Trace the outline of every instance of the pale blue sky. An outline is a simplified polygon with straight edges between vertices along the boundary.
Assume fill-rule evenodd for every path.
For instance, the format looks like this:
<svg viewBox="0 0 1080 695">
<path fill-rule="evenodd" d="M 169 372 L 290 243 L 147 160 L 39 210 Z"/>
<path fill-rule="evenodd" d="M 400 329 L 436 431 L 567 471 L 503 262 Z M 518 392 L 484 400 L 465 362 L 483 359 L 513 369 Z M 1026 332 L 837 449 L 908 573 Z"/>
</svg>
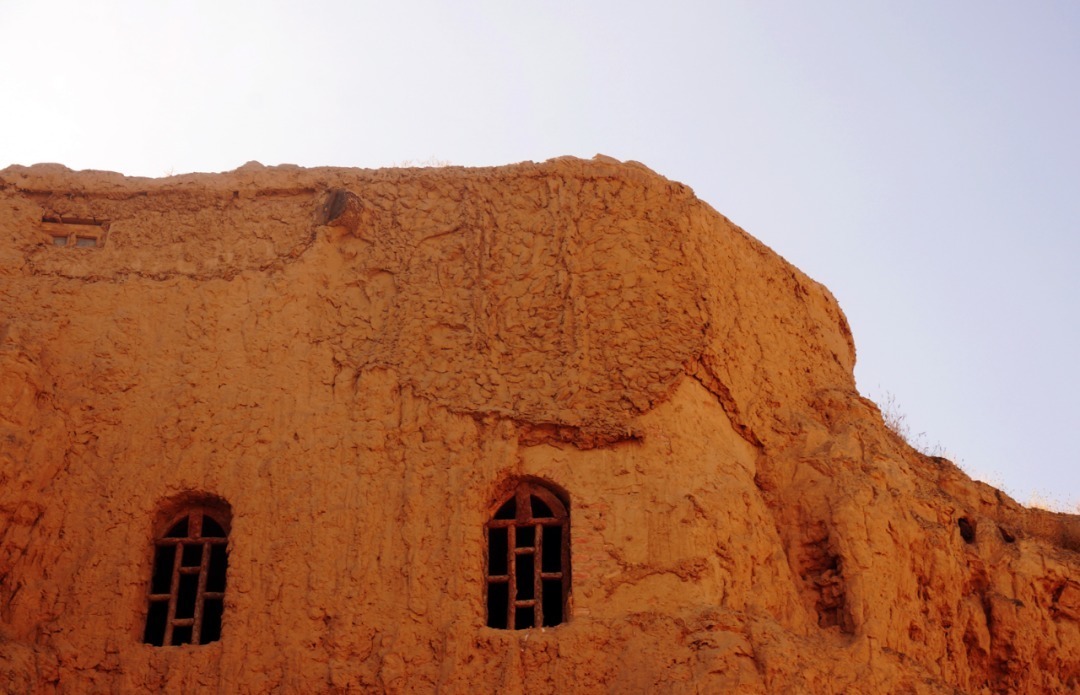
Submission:
<svg viewBox="0 0 1080 695">
<path fill-rule="evenodd" d="M 1038 1 L 668 2 L 194 2 L 190 1 L 70 2 L 0 0 L 0 43 L 7 63 L 0 74 L 0 166 L 48 161 L 138 175 L 230 170 L 248 161 L 369 167 L 433 158 L 463 165 L 489 165 L 597 153 L 639 161 L 678 181 L 833 291 L 850 319 L 858 349 L 857 380 L 863 393 L 877 400 L 890 391 L 927 444 L 939 443 L 975 477 L 995 483 L 1026 503 L 1036 494 L 1073 509 L 1080 500 L 1080 457 L 1072 442 L 1080 429 L 1080 273 L 1080 11 L 1080 3 Z"/>
</svg>

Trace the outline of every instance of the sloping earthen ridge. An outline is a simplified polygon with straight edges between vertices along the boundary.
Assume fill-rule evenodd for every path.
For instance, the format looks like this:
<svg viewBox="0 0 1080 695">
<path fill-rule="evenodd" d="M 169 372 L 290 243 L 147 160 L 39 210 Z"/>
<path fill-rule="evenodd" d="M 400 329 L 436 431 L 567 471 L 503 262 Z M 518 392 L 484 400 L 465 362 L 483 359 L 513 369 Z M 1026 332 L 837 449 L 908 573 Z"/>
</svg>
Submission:
<svg viewBox="0 0 1080 695">
<path fill-rule="evenodd" d="M 886 429 L 878 409 L 855 390 L 853 337 L 832 294 L 676 184 L 639 165 L 597 157 L 484 169 L 365 170 L 246 166 L 231 173 L 150 180 L 43 165 L 0 170 L 0 692 L 31 692 L 841 693 L 1061 693 L 1080 689 L 1080 524 L 1077 517 L 1026 509 L 945 461 L 918 454 Z M 512 481 L 523 476 L 545 480 L 567 492 L 571 522 L 572 589 L 569 621 L 555 628 L 505 632 L 484 626 L 484 524 Z M 142 643 L 155 521 L 169 501 L 190 492 L 216 494 L 233 508 L 222 639 L 204 646 L 156 647 Z"/>
</svg>

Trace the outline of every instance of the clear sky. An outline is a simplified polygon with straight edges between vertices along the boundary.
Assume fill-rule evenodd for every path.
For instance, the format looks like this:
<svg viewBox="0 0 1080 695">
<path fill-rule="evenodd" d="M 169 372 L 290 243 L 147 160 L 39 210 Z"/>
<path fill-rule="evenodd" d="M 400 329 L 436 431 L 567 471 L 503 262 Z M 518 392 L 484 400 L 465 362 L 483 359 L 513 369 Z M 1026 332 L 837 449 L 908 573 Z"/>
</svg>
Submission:
<svg viewBox="0 0 1080 695">
<path fill-rule="evenodd" d="M 433 159 L 463 165 L 490 165 L 596 153 L 641 161 L 660 173 L 690 185 L 702 198 L 834 292 L 851 322 L 858 350 L 857 380 L 862 393 L 880 402 L 890 393 L 926 446 L 940 445 L 974 477 L 1003 487 L 1020 501 L 1043 500 L 1074 511 L 1080 500 L 1080 364 L 1080 14 L 1076 0 L 969 0 L 725 1 L 372 2 L 108 1 L 0 0 L 0 166 L 48 162 L 148 176 L 232 169 L 246 162 L 375 167 Z"/>
</svg>

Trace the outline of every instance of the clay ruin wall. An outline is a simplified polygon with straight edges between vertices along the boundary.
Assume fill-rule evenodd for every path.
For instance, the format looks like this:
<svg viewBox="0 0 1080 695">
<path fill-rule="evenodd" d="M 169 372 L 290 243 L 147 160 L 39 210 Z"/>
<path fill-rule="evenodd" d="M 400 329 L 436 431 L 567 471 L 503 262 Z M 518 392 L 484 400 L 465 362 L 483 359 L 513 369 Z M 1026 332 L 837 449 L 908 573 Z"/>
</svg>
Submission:
<svg viewBox="0 0 1080 695">
<path fill-rule="evenodd" d="M 151 180 L 44 165 L 0 171 L 0 690 L 15 692 L 813 692 L 1070 692 L 1080 684 L 1080 526 L 1076 517 L 1026 509 L 943 460 L 920 455 L 891 433 L 853 384 L 854 344 L 841 309 L 828 291 L 694 197 L 692 191 L 633 163 L 565 158 L 500 168 L 378 170 L 243 167 L 231 173 Z M 485 627 L 483 528 L 502 496 L 520 478 L 544 480 L 567 493 L 571 523 L 572 589 L 567 623 L 548 629 L 500 630 Z M 157 647 L 142 643 L 156 522 L 178 495 L 218 495 L 232 507 L 222 639 L 202 646 Z"/>
</svg>

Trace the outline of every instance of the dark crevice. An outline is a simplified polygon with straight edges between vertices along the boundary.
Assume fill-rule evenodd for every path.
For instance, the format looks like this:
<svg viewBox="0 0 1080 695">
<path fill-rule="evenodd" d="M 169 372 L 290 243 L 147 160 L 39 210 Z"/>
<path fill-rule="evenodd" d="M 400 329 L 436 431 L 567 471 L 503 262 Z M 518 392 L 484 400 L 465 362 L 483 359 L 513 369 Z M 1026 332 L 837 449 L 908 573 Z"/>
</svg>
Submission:
<svg viewBox="0 0 1080 695">
<path fill-rule="evenodd" d="M 737 405 L 728 387 L 715 376 L 702 362 L 698 361 L 687 369 L 687 373 L 696 380 L 709 392 L 714 395 L 731 422 L 733 428 L 742 438 L 755 447 L 759 448 L 763 446 L 762 442 L 750 427 L 743 421 Z"/>
<path fill-rule="evenodd" d="M 976 541 L 976 527 L 967 517 L 960 517 L 957 522 L 961 536 L 965 543 L 972 544 Z"/>
</svg>

